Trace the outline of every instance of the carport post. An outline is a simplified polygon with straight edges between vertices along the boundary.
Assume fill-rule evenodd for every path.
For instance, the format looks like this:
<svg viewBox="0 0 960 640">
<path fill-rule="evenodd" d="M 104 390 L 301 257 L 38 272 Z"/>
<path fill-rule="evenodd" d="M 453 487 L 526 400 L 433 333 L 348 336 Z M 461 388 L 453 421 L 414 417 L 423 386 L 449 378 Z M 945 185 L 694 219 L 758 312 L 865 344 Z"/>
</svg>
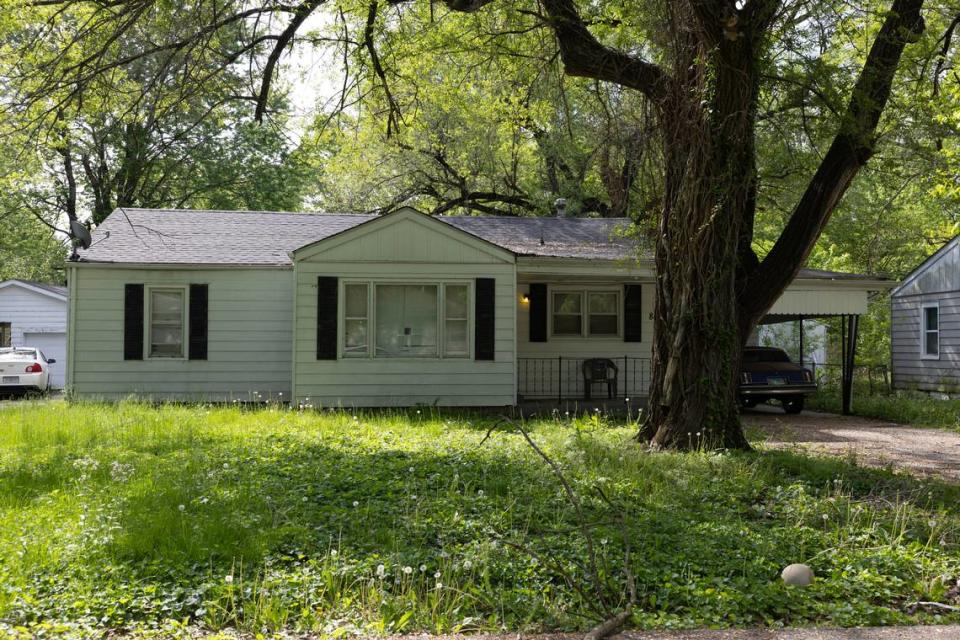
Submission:
<svg viewBox="0 0 960 640">
<path fill-rule="evenodd" d="M 804 363 L 804 322 L 802 316 L 799 320 L 799 363 L 802 367 Z"/>
<path fill-rule="evenodd" d="M 853 371 L 854 371 L 859 315 L 846 315 L 841 317 L 841 334 L 842 368 L 841 375 L 842 415 L 851 415 Z"/>
</svg>

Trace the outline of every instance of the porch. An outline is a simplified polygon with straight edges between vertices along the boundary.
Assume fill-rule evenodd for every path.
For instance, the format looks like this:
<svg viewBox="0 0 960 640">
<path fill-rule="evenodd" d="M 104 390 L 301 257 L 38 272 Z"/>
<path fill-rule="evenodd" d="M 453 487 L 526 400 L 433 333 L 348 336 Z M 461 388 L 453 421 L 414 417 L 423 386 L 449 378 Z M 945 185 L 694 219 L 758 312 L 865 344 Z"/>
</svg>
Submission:
<svg viewBox="0 0 960 640">
<path fill-rule="evenodd" d="M 611 361 L 615 375 L 610 384 L 598 382 L 593 383 L 588 394 L 584 365 L 590 358 L 578 357 L 567 357 L 560 355 L 553 357 L 518 357 L 518 402 L 552 402 L 554 406 L 572 402 L 597 404 L 605 401 L 614 400 L 621 404 L 628 399 L 635 402 L 647 396 L 651 375 L 651 359 L 627 355 L 617 356 L 606 356 L 605 359 Z"/>
</svg>

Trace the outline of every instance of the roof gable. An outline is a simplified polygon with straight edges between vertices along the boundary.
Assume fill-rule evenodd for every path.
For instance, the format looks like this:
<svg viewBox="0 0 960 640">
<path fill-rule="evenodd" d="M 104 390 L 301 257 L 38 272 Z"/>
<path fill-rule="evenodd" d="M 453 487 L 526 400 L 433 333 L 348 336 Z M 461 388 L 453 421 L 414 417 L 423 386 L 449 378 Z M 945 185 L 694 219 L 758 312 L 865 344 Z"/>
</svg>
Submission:
<svg viewBox="0 0 960 640">
<path fill-rule="evenodd" d="M 890 292 L 893 297 L 954 290 L 960 289 L 960 235 L 948 242 L 907 275 L 899 285 Z"/>
<path fill-rule="evenodd" d="M 12 279 L 0 282 L 0 290 L 10 287 L 20 288 L 26 290 L 61 301 L 67 301 L 68 297 L 67 288 L 49 284 L 22 280 L 18 279 Z"/>
<path fill-rule="evenodd" d="M 470 232 L 442 223 L 438 219 L 405 206 L 394 212 L 368 220 L 361 224 L 294 250 L 290 255 L 295 262 L 308 261 L 314 258 L 329 261 L 470 263 L 475 262 L 514 262 L 515 257 L 512 252 Z"/>
</svg>

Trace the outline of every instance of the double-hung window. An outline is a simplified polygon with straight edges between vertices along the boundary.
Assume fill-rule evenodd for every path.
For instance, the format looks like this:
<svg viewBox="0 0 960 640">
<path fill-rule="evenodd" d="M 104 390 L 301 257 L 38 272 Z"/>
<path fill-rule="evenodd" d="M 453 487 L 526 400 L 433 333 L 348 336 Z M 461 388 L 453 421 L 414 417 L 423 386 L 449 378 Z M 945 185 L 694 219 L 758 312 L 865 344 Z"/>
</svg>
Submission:
<svg viewBox="0 0 960 640">
<path fill-rule="evenodd" d="M 922 306 L 922 316 L 921 335 L 922 355 L 924 358 L 939 359 L 939 306 L 937 302 L 932 304 L 926 304 Z"/>
<path fill-rule="evenodd" d="M 353 283 L 344 285 L 345 299 L 344 340 L 343 352 L 345 357 L 366 357 L 369 352 L 369 285 L 365 283 Z"/>
<path fill-rule="evenodd" d="M 449 358 L 468 357 L 470 352 L 470 322 L 469 285 L 460 283 L 402 283 L 348 282 L 344 285 L 344 305 L 342 351 L 344 357 L 381 358 Z"/>
<path fill-rule="evenodd" d="M 185 301 L 185 290 L 181 288 L 149 288 L 148 319 L 148 332 L 149 358 L 181 358 L 185 356 L 184 347 L 186 306 Z"/>
<path fill-rule="evenodd" d="M 552 335 L 560 337 L 616 337 L 620 331 L 620 294 L 616 291 L 554 291 L 552 297 Z"/>
<path fill-rule="evenodd" d="M 10 347 L 12 342 L 12 326 L 10 322 L 0 322 L 0 348 L 6 347 Z"/>
</svg>

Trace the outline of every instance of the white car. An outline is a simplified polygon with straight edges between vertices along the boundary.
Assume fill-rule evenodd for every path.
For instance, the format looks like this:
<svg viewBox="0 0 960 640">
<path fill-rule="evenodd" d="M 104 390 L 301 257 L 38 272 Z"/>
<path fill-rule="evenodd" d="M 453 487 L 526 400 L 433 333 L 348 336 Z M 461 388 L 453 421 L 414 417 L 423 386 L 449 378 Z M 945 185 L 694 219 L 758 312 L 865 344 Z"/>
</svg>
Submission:
<svg viewBox="0 0 960 640">
<path fill-rule="evenodd" d="M 42 393 L 49 389 L 49 366 L 57 361 L 53 359 L 48 360 L 39 349 L 27 347 L 15 347 L 11 348 L 0 348 L 0 394 L 37 392 Z"/>
</svg>

